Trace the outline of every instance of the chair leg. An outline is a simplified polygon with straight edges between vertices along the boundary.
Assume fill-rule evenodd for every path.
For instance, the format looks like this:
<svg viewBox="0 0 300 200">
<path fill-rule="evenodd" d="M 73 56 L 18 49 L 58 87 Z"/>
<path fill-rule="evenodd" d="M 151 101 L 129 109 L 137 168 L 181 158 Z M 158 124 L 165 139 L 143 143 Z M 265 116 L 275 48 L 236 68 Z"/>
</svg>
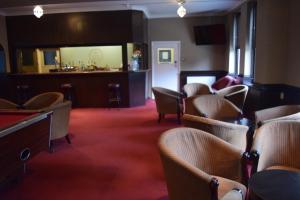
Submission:
<svg viewBox="0 0 300 200">
<path fill-rule="evenodd" d="M 158 123 L 160 123 L 163 116 L 163 114 L 159 113 L 158 118 Z"/>
<path fill-rule="evenodd" d="M 71 141 L 68 134 L 65 136 L 65 137 L 69 145 L 70 143 L 71 145 Z"/>
<path fill-rule="evenodd" d="M 54 152 L 53 147 L 53 141 L 50 141 L 49 152 L 49 153 L 53 153 Z"/>
<path fill-rule="evenodd" d="M 181 112 L 178 112 L 177 115 L 177 123 L 180 124 L 181 124 Z"/>
</svg>

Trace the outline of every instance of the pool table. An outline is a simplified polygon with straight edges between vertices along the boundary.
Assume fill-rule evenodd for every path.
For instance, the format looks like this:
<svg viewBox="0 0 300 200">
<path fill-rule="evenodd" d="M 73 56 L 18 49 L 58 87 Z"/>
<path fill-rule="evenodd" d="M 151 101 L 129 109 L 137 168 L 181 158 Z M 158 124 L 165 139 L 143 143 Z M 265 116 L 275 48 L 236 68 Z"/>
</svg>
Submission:
<svg viewBox="0 0 300 200">
<path fill-rule="evenodd" d="M 49 150 L 50 144 L 50 136 L 51 132 L 50 128 L 51 122 L 52 112 L 42 113 L 31 112 L 25 111 L 0 111 L 0 187 L 6 184 L 10 181 L 16 178 L 25 171 L 25 167 L 26 161 L 33 157 L 43 150 Z"/>
</svg>

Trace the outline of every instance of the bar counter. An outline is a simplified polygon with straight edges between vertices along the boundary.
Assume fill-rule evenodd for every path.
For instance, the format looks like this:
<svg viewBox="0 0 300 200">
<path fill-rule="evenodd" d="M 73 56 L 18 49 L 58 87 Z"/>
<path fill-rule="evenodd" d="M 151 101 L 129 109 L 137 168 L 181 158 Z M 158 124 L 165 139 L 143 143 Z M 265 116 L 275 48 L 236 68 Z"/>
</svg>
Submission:
<svg viewBox="0 0 300 200">
<path fill-rule="evenodd" d="M 71 90 L 73 98 L 73 107 L 109 107 L 108 98 L 109 98 L 108 91 L 108 85 L 112 83 L 120 84 L 120 92 L 121 100 L 120 107 L 132 107 L 146 104 L 145 103 L 145 75 L 146 71 L 141 70 L 141 71 L 98 71 L 72 72 L 54 72 L 48 73 L 8 74 L 0 76 L 0 84 L 5 87 L 0 92 L 0 97 L 9 99 L 15 102 L 21 103 L 27 99 L 42 92 L 55 91 L 63 92 L 62 85 L 65 84 L 71 84 L 72 86 Z M 26 89 L 25 94 L 20 94 L 20 87 L 25 87 Z"/>
</svg>

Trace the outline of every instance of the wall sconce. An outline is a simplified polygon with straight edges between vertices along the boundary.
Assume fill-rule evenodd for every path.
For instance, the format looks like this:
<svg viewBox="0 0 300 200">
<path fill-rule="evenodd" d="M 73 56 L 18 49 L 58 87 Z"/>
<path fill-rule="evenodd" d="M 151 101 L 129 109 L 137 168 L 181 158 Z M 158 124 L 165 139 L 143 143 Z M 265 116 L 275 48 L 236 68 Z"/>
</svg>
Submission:
<svg viewBox="0 0 300 200">
<path fill-rule="evenodd" d="M 35 6 L 35 8 L 33 10 L 33 14 L 38 18 L 40 18 L 43 14 L 43 10 L 41 6 Z"/>
<path fill-rule="evenodd" d="M 177 2 L 179 6 L 178 10 L 177 8 L 177 13 L 181 18 L 185 16 L 186 14 L 186 10 L 183 6 L 183 5 L 185 2 L 185 0 L 177 0 Z"/>
</svg>

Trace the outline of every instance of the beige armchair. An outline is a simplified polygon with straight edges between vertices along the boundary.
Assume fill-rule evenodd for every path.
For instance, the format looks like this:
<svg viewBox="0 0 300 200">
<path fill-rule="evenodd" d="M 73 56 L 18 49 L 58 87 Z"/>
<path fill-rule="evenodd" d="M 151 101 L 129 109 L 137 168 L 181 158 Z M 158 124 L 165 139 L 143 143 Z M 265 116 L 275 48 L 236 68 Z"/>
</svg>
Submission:
<svg viewBox="0 0 300 200">
<path fill-rule="evenodd" d="M 255 112 L 255 123 L 258 127 L 264 124 L 272 121 L 283 120 L 300 120 L 300 105 L 282 105 L 284 106 L 279 106 L 271 108 L 260 110 Z"/>
<path fill-rule="evenodd" d="M 186 96 L 186 97 L 197 96 L 195 95 L 211 94 L 211 92 L 209 86 L 205 84 L 199 83 L 191 83 L 184 85 L 183 90 Z"/>
<path fill-rule="evenodd" d="M 246 98 L 248 91 L 248 86 L 244 85 L 236 85 L 228 87 L 227 87 L 220 90 L 216 91 L 216 94 L 225 98 L 230 101 L 240 109 L 243 110 L 243 108 Z"/>
<path fill-rule="evenodd" d="M 180 119 L 182 111 L 181 96 L 182 95 L 178 92 L 170 90 L 165 88 L 157 87 L 153 87 L 152 90 L 154 94 L 156 105 L 157 111 L 159 115 L 158 121 L 159 123 L 163 117 L 164 119 L 164 115 L 167 114 L 177 114 L 177 119 L 180 124 Z"/>
<path fill-rule="evenodd" d="M 242 111 L 233 104 L 227 100 L 217 95 L 199 95 L 201 96 L 197 96 L 186 98 L 185 101 L 185 114 L 195 115 L 199 116 L 206 117 L 218 120 L 227 119 L 227 118 L 236 119 L 240 118 L 242 115 Z"/>
<path fill-rule="evenodd" d="M 187 127 L 195 128 L 209 133 L 231 144 L 239 149 L 244 151 L 246 150 L 247 140 L 247 132 L 249 128 L 247 126 L 230 123 L 220 121 L 203 117 L 186 114 L 184 114 L 183 117 L 183 124 Z"/>
<path fill-rule="evenodd" d="M 8 100 L 1 98 L 0 99 L 0 109 L 17 109 L 19 106 L 16 104 Z"/>
<path fill-rule="evenodd" d="M 191 199 L 214 200 L 231 197 L 233 199 L 234 195 L 232 196 L 226 193 L 231 193 L 234 188 L 240 191 L 242 195 L 236 195 L 241 199 L 245 199 L 246 187 L 240 183 L 242 178 L 241 171 L 241 160 L 243 152 L 233 147 L 229 144 L 218 138 L 212 135 L 200 130 L 189 128 L 176 128 L 165 132 L 161 137 L 159 141 L 159 148 L 166 179 L 169 197 L 170 200 L 184 200 Z"/>
<path fill-rule="evenodd" d="M 263 170 L 268 169 L 281 169 L 295 171 L 300 171 L 300 121 L 292 121 L 286 120 L 284 121 L 275 121 L 265 124 L 258 129 L 255 134 L 253 143 L 251 151 L 251 156 L 254 162 L 254 167 L 252 173 Z"/>
<path fill-rule="evenodd" d="M 70 118 L 71 104 L 72 106 L 71 101 L 65 101 L 65 102 L 54 105 L 47 108 L 43 109 L 43 111 L 53 111 L 52 121 L 51 128 L 51 140 L 59 139 L 60 138 L 65 137 L 67 141 L 70 145 L 71 142 L 68 134 L 69 120 Z"/>
<path fill-rule="evenodd" d="M 32 110 L 43 109 L 63 102 L 64 96 L 62 93 L 56 92 L 47 92 L 35 96 L 30 99 L 23 104 L 23 108 L 26 109 Z"/>
</svg>

